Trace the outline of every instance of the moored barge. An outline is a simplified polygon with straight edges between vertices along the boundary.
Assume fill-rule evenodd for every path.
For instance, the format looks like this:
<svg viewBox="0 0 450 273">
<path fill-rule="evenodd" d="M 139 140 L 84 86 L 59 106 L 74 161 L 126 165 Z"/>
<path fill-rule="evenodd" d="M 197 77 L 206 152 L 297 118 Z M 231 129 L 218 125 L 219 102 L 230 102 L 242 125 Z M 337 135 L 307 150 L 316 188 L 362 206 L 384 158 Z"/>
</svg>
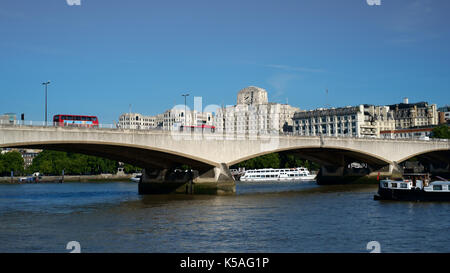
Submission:
<svg viewBox="0 0 450 273">
<path fill-rule="evenodd" d="M 399 180 L 384 179 L 379 182 L 378 194 L 374 196 L 374 200 L 388 200 L 411 201 L 450 201 L 450 181 L 444 179 L 439 177 L 440 180 L 430 181 L 429 174 L 405 174 L 403 179 Z"/>
</svg>

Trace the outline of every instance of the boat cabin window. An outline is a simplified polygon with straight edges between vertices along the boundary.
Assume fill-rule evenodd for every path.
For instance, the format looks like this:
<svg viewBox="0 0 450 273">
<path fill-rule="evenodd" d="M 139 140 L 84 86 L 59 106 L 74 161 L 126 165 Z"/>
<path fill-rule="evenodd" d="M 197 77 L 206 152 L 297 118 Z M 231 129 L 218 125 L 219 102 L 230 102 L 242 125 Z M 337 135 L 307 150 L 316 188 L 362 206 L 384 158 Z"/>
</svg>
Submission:
<svg viewBox="0 0 450 273">
<path fill-rule="evenodd" d="M 402 188 L 407 188 L 407 184 L 405 183 L 401 183 L 400 186 Z"/>
<path fill-rule="evenodd" d="M 397 188 L 397 183 L 393 183 L 391 184 L 392 188 Z"/>
<path fill-rule="evenodd" d="M 384 185 L 382 186 L 387 188 L 388 187 L 388 183 L 386 182 L 385 182 L 382 184 Z"/>
<path fill-rule="evenodd" d="M 433 185 L 433 190 L 442 190 L 442 185 Z"/>
</svg>

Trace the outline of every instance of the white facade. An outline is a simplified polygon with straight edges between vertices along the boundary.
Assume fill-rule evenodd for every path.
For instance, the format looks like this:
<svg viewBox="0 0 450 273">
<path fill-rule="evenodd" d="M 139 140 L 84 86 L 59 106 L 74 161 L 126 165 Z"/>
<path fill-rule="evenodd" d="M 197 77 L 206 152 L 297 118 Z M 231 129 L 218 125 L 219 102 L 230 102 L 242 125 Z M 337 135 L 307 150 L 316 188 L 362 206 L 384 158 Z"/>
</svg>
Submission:
<svg viewBox="0 0 450 273">
<path fill-rule="evenodd" d="M 283 131 L 286 126 L 293 126 L 292 118 L 295 112 L 301 110 L 286 104 L 269 103 L 267 97 L 267 91 L 258 87 L 251 86 L 241 90 L 238 94 L 237 99 L 237 105 L 220 108 L 218 109 L 214 120 L 214 124 L 217 132 L 221 132 L 243 134 L 259 134 L 278 133 Z"/>
<path fill-rule="evenodd" d="M 6 113 L 2 115 L 0 115 L 0 124 L 16 124 L 17 118 L 15 113 Z"/>
<path fill-rule="evenodd" d="M 123 113 L 119 118 L 118 126 L 119 128 L 130 129 L 141 129 L 143 130 L 155 128 L 157 127 L 157 122 L 156 124 L 157 117 L 153 116 L 145 116 L 138 113 Z"/>
<path fill-rule="evenodd" d="M 416 128 L 412 129 L 403 129 L 391 130 L 381 131 L 380 136 L 381 138 L 394 139 L 417 139 L 428 140 L 431 136 L 432 138 L 432 128 Z"/>
<path fill-rule="evenodd" d="M 137 113 L 124 113 L 119 118 L 118 127 L 121 128 L 130 129 L 147 130 L 157 128 L 168 130 L 179 130 L 181 125 L 185 124 L 188 126 L 212 125 L 214 119 L 212 113 L 208 112 L 200 112 L 187 110 L 187 114 L 185 118 L 185 110 L 180 108 L 175 108 L 165 111 L 164 113 L 153 116 L 147 116 Z"/>
<path fill-rule="evenodd" d="M 389 112 L 389 107 L 385 106 L 359 105 L 360 106 L 325 109 L 320 108 L 315 110 L 297 112 L 294 116 L 294 133 L 299 135 L 314 136 L 322 135 L 327 136 L 345 136 L 368 137 L 380 137 L 380 131 L 395 129 L 395 122 L 392 116 Z"/>
<path fill-rule="evenodd" d="M 212 126 L 214 119 L 212 112 L 200 112 L 193 110 L 186 109 L 186 116 L 184 108 L 174 108 L 169 110 L 168 110 L 163 113 L 163 121 L 162 126 L 164 130 L 177 130 L 181 129 L 180 126 L 195 126 L 208 125 Z"/>
</svg>

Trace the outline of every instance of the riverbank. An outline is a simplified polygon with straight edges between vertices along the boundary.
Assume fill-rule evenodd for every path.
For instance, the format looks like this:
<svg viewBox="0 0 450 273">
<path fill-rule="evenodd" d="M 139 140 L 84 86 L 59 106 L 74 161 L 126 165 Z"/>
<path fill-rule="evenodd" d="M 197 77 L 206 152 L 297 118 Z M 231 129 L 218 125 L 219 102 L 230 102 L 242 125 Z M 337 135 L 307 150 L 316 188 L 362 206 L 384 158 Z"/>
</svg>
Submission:
<svg viewBox="0 0 450 273">
<path fill-rule="evenodd" d="M 119 181 L 129 181 L 133 174 L 124 174 L 120 175 L 110 174 L 101 174 L 97 175 L 75 175 L 55 176 L 43 176 L 36 182 L 19 182 L 20 178 L 24 178 L 27 176 L 21 176 L 10 178 L 12 177 L 0 177 L 0 183 L 3 184 L 32 183 L 58 183 L 62 181 L 65 182 L 83 182 L 102 181 L 107 182 L 112 181 L 110 182 Z"/>
</svg>

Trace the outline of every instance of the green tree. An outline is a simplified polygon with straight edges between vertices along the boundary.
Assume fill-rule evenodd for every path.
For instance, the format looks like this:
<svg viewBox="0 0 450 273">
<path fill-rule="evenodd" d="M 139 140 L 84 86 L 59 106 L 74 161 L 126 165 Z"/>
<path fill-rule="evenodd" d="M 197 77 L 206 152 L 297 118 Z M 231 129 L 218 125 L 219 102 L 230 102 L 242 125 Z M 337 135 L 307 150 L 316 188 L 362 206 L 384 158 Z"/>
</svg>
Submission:
<svg viewBox="0 0 450 273">
<path fill-rule="evenodd" d="M 5 170 L 5 164 L 3 160 L 3 156 L 4 155 L 0 154 L 0 175 L 1 175 L 5 172 L 6 168 Z"/>
<path fill-rule="evenodd" d="M 443 124 L 436 127 L 432 130 L 432 134 L 433 138 L 439 138 L 446 139 L 450 139 L 450 128 L 448 125 L 444 124 Z"/>
<path fill-rule="evenodd" d="M 12 170 L 13 172 L 14 170 L 14 175 L 22 175 L 24 172 L 24 161 L 21 154 L 17 151 L 12 151 L 4 154 L 0 156 L 0 172 L 2 176 L 9 176 Z"/>
<path fill-rule="evenodd" d="M 81 154 L 45 150 L 38 155 L 34 160 L 30 168 L 29 167 L 30 172 L 40 172 L 47 175 L 60 175 L 64 169 L 64 174 L 71 175 L 93 174 L 108 173 L 115 173 L 117 170 L 118 162 L 103 158 Z"/>
<path fill-rule="evenodd" d="M 141 172 L 142 170 L 142 168 L 135 166 L 126 163 L 123 167 L 124 167 L 124 172 L 128 174 L 131 173 Z"/>
</svg>

